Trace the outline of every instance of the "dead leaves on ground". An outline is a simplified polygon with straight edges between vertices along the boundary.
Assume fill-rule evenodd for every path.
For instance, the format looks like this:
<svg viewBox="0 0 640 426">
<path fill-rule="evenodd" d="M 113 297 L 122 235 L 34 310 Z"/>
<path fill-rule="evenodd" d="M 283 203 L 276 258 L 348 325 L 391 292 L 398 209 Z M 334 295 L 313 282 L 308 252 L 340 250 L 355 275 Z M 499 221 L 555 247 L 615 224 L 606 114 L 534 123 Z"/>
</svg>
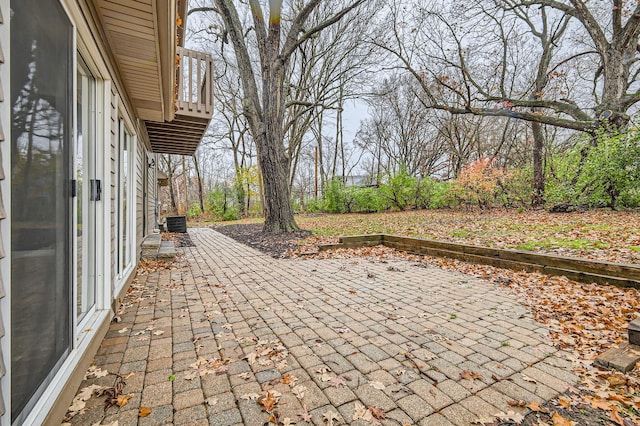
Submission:
<svg viewBox="0 0 640 426">
<path fill-rule="evenodd" d="M 468 380 L 470 381 L 482 379 L 484 377 L 479 373 L 475 372 L 466 370 L 460 371 L 460 375 L 461 379 Z"/>
<path fill-rule="evenodd" d="M 210 374 L 218 375 L 225 374 L 228 370 L 229 359 L 224 359 L 214 358 L 208 359 L 201 357 L 195 362 L 190 365 L 192 369 L 185 374 L 184 378 L 187 380 L 193 380 L 197 377 L 201 377 Z"/>
<path fill-rule="evenodd" d="M 279 400 L 282 395 L 280 392 L 273 390 L 269 391 L 264 391 L 256 400 L 258 404 L 262 406 L 262 411 L 270 413 L 274 411 Z"/>
<path fill-rule="evenodd" d="M 541 406 L 542 405 L 538 402 L 528 402 L 520 400 L 510 400 L 506 402 L 508 403 L 507 404 L 513 407 L 523 407 L 528 409 L 534 412 L 543 412 L 545 413 L 549 411 L 549 410 Z"/>
<path fill-rule="evenodd" d="M 139 417 L 146 417 L 150 415 L 152 411 L 152 409 L 148 407 L 140 407 L 139 410 Z"/>
<path fill-rule="evenodd" d="M 259 340 L 255 345 L 255 351 L 248 354 L 243 358 L 247 360 L 251 367 L 256 363 L 261 366 L 274 366 L 280 370 L 286 367 L 287 363 L 286 358 L 288 357 L 289 353 L 285 346 L 278 340 Z"/>
<path fill-rule="evenodd" d="M 591 392 L 606 392 L 607 408 L 614 407 L 606 412 L 613 422 L 623 425 L 624 421 L 640 424 L 640 367 L 626 374 L 599 371 L 592 364 L 596 356 L 612 346 L 626 340 L 626 329 L 629 322 L 635 319 L 640 309 L 640 290 L 631 288 L 620 288 L 604 285 L 579 283 L 563 277 L 553 277 L 540 274 L 505 270 L 486 265 L 475 265 L 452 259 L 412 255 L 381 246 L 321 252 L 317 258 L 366 258 L 384 263 L 390 260 L 402 260 L 414 262 L 414 266 L 434 265 L 445 269 L 477 276 L 511 291 L 520 301 L 532 311 L 535 320 L 546 325 L 553 340 L 554 345 L 571 353 L 574 361 L 574 370 L 580 378 L 581 395 Z M 567 398 L 559 400 L 558 404 L 568 409 L 585 402 L 577 395 L 578 402 L 571 404 Z M 469 371 L 461 373 L 461 379 L 468 380 L 477 379 Z M 536 379 L 521 373 L 522 379 L 536 385 Z M 636 404 L 633 409 L 629 410 L 629 403 Z"/>
<path fill-rule="evenodd" d="M 316 251 L 319 243 L 337 243 L 339 235 L 354 235 L 382 233 L 501 248 L 516 248 L 524 243 L 532 243 L 536 250 L 562 255 L 570 255 L 621 263 L 640 263 L 640 253 L 634 247 L 640 247 L 640 237 L 637 224 L 637 211 L 612 212 L 604 210 L 590 210 L 580 213 L 550 214 L 544 211 L 529 210 L 520 214 L 511 210 L 491 209 L 481 213 L 458 210 L 443 209 L 369 214 L 330 214 L 313 217 L 301 217 L 297 219 L 302 228 L 316 230 L 328 235 L 319 236 L 315 235 L 297 242 L 301 247 L 292 251 L 292 255 Z M 582 241 L 586 243 L 573 246 L 567 241 Z"/>
<path fill-rule="evenodd" d="M 127 405 L 130 399 L 134 397 L 134 393 L 124 394 L 123 391 L 126 384 L 125 380 L 136 374 L 132 372 L 125 377 L 118 374 L 117 375 L 113 386 L 102 386 L 95 384 L 90 385 L 80 389 L 74 398 L 65 415 L 63 421 L 68 422 L 76 416 L 85 412 L 87 401 L 93 397 L 99 397 L 106 396 L 104 407 L 105 410 L 113 406 L 123 407 Z M 85 378 L 97 378 L 106 376 L 109 373 L 94 366 L 90 367 L 85 375 Z"/>
<path fill-rule="evenodd" d="M 382 410 L 374 406 L 370 405 L 366 407 L 357 400 L 354 404 L 354 413 L 352 417 L 353 421 L 360 419 L 368 422 L 374 424 L 380 424 L 379 420 L 386 419 L 386 413 Z"/>
<path fill-rule="evenodd" d="M 556 412 L 554 412 L 551 418 L 552 421 L 554 426 L 576 426 L 577 422 L 572 421 L 562 416 Z"/>
</svg>

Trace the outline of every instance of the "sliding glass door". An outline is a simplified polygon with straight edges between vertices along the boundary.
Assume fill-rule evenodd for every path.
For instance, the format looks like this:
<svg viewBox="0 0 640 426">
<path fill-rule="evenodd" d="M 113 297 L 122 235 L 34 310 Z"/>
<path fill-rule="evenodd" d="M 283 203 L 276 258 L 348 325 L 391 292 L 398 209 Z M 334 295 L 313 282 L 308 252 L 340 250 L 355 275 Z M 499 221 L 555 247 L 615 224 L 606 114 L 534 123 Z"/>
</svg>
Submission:
<svg viewBox="0 0 640 426">
<path fill-rule="evenodd" d="M 73 66 L 75 54 L 73 46 L 73 27 L 58 0 L 11 0 L 11 106 L 12 110 L 11 159 L 11 257 L 12 261 L 11 304 L 12 315 L 11 328 L 12 355 L 11 360 L 11 379 L 12 420 L 19 425 L 70 352 L 72 328 L 72 223 L 72 200 L 77 188 L 72 176 Z"/>
</svg>

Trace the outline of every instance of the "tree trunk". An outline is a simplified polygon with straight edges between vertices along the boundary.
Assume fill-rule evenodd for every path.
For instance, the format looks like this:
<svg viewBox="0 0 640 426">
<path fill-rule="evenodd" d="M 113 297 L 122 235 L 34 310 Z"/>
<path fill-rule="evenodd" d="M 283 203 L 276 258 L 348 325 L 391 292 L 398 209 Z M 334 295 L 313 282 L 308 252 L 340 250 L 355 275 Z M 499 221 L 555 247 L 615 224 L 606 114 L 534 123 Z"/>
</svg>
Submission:
<svg viewBox="0 0 640 426">
<path fill-rule="evenodd" d="M 197 177 L 198 187 L 198 194 L 199 202 L 201 213 L 204 213 L 204 198 L 202 181 L 202 177 L 201 175 L 197 157 L 194 153 L 193 158 L 194 164 Z"/>
<path fill-rule="evenodd" d="M 278 156 L 276 150 L 266 149 L 261 151 L 267 155 L 262 155 L 262 162 L 265 168 L 270 173 L 263 173 L 264 196 L 265 204 L 264 209 L 265 215 L 264 232 L 287 232 L 294 231 L 299 229 L 293 218 L 293 212 L 290 201 L 288 185 L 288 175 L 285 165 L 285 159 Z M 269 141 L 270 138 L 266 137 L 265 145 L 274 144 L 273 140 Z"/>
<path fill-rule="evenodd" d="M 170 197 L 172 208 L 174 214 L 177 214 L 178 210 L 176 202 L 175 191 L 173 180 L 173 174 L 171 168 L 169 168 L 168 175 Z"/>
<path fill-rule="evenodd" d="M 533 189 L 532 206 L 539 206 L 544 204 L 545 181 L 543 165 L 543 158 L 544 138 L 543 125 L 539 123 L 533 122 L 531 123 L 534 142 L 533 149 Z"/>
</svg>

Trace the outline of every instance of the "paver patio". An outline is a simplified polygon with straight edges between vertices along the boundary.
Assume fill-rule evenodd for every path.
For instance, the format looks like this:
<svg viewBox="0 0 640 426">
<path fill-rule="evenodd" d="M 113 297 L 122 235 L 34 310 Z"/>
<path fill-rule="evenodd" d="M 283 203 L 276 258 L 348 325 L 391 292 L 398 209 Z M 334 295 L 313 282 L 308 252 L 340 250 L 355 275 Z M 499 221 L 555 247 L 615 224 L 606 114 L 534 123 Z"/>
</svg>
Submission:
<svg viewBox="0 0 640 426">
<path fill-rule="evenodd" d="M 94 360 L 98 368 L 127 377 L 123 394 L 134 394 L 126 406 L 107 409 L 103 425 L 118 420 L 120 426 L 161 424 L 190 425 L 262 425 L 268 418 L 254 397 L 269 388 L 282 394 L 276 407 L 282 422 L 286 417 L 299 424 L 327 425 L 322 415 L 332 410 L 341 424 L 370 424 L 362 420 L 353 420 L 356 402 L 385 411 L 384 425 L 470 425 L 475 419 L 513 410 L 507 400 L 546 401 L 577 381 L 564 354 L 552 346 L 546 327 L 534 321 L 530 313 L 505 289 L 469 276 L 399 260 L 386 262 L 358 259 L 307 260 L 274 259 L 209 229 L 190 229 L 190 235 L 196 246 L 180 249 L 185 253 L 180 267 L 139 276 L 126 301 L 121 323 L 113 323 Z M 104 416 L 104 397 L 87 400 L 88 410 L 74 417 L 70 423 L 92 425 Z M 86 380 L 80 388 L 93 384 L 113 386 L 115 374 Z M 138 417 L 140 406 L 152 408 L 149 417 Z M 304 422 L 298 414 L 307 409 L 313 423 Z M 463 372 L 480 373 L 471 381 Z"/>
</svg>

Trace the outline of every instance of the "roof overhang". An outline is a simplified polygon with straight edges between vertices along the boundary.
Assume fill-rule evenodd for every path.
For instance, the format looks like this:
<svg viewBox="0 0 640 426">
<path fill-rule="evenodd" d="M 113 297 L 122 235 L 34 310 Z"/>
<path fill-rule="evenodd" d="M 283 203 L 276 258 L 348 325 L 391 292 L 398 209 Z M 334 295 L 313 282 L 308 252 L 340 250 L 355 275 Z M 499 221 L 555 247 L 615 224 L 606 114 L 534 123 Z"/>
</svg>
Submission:
<svg viewBox="0 0 640 426">
<path fill-rule="evenodd" d="M 174 92 L 176 85 L 176 41 L 179 33 L 176 24 L 178 9 L 186 10 L 186 1 L 166 0 L 95 0 L 103 26 L 125 87 L 131 100 L 136 116 L 143 120 L 159 122 L 170 121 L 174 119 Z"/>
</svg>

